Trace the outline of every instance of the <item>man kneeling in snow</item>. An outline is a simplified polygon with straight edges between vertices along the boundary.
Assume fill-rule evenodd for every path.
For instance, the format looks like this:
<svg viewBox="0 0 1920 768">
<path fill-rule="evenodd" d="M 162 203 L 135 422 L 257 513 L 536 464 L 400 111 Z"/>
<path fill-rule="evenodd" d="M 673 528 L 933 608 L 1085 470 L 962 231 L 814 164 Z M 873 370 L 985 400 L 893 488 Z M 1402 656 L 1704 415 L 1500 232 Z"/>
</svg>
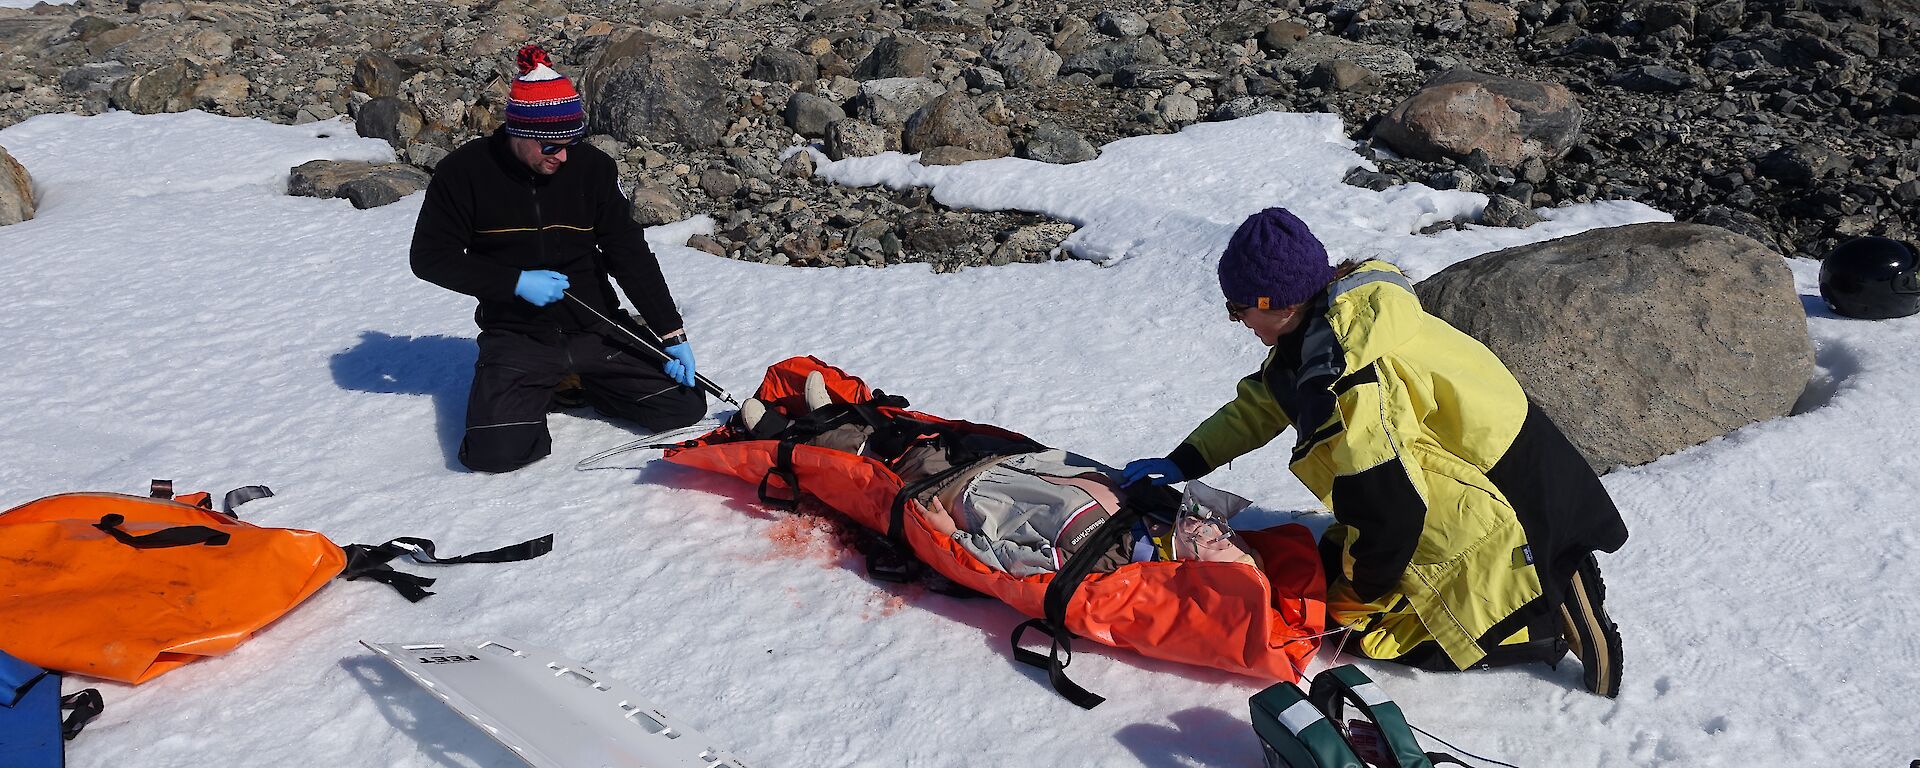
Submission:
<svg viewBox="0 0 1920 768">
<path fill-rule="evenodd" d="M 438 164 L 417 222 L 411 249 L 411 268 L 423 279 L 478 299 L 479 349 L 459 458 L 471 470 L 510 472 L 550 454 L 550 437 L 545 420 L 557 387 L 570 373 L 579 375 L 585 401 L 601 413 L 657 431 L 687 426 L 704 416 L 707 402 L 695 385 L 694 361 L 683 325 L 658 264 L 617 185 L 617 169 L 611 158 L 580 140 L 587 128 L 580 98 L 569 81 L 549 67 L 545 51 L 529 45 L 519 54 L 520 76 L 512 85 L 502 130 L 463 145 Z M 618 322 L 632 332 L 645 332 L 622 311 L 607 277 L 616 279 L 671 358 L 663 365 L 618 339 L 624 332 L 609 325 Z"/>
</svg>

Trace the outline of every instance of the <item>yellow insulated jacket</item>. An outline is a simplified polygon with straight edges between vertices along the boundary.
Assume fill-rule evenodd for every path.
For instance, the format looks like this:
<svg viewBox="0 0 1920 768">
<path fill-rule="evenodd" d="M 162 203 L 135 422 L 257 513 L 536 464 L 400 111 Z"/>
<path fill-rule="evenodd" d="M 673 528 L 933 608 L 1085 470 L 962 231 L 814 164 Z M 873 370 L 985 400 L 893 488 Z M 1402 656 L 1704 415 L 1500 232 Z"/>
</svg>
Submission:
<svg viewBox="0 0 1920 768">
<path fill-rule="evenodd" d="M 1336 620 L 1361 623 L 1363 633 L 1386 612 L 1414 611 L 1421 632 L 1376 633 L 1362 645 L 1369 655 L 1392 659 L 1430 638 L 1463 670 L 1505 640 L 1557 635 L 1553 620 L 1567 576 L 1588 551 L 1616 551 L 1627 536 L 1618 512 L 1588 465 L 1488 348 L 1422 309 L 1405 276 L 1386 262 L 1368 261 L 1312 299 L 1307 323 L 1275 344 L 1260 371 L 1240 381 L 1236 398 L 1205 419 L 1169 457 L 1192 479 L 1272 441 L 1290 425 L 1297 428 L 1290 469 L 1337 518 L 1321 542 Z"/>
</svg>

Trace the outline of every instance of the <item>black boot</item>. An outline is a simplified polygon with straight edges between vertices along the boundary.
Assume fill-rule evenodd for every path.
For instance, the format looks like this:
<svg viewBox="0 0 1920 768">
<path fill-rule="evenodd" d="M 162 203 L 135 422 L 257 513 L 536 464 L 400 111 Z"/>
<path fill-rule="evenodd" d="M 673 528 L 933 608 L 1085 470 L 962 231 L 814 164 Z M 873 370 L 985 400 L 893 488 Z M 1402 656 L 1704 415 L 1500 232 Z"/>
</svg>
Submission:
<svg viewBox="0 0 1920 768">
<path fill-rule="evenodd" d="M 1564 636 L 1571 652 L 1582 661 L 1584 685 L 1589 691 L 1610 698 L 1617 697 L 1622 675 L 1622 640 L 1617 628 L 1604 609 L 1604 586 L 1593 554 L 1587 554 L 1581 560 L 1566 586 L 1565 600 L 1560 607 Z"/>
</svg>

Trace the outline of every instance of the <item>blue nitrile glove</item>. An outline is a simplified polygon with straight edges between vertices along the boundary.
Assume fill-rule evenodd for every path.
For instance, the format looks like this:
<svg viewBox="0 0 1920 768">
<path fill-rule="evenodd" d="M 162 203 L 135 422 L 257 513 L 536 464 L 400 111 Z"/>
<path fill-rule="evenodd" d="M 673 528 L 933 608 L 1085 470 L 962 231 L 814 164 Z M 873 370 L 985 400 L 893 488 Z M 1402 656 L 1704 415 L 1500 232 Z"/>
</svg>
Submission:
<svg viewBox="0 0 1920 768">
<path fill-rule="evenodd" d="M 1131 485 L 1150 478 L 1153 485 L 1162 486 L 1186 480 L 1181 469 L 1172 461 L 1166 458 L 1150 458 L 1131 461 L 1123 468 L 1123 485 Z"/>
<path fill-rule="evenodd" d="M 664 352 L 671 357 L 663 366 L 663 371 L 681 385 L 688 387 L 695 386 L 696 380 L 695 360 L 689 343 L 682 342 L 664 348 Z"/>
<path fill-rule="evenodd" d="M 563 274 L 547 270 L 532 270 L 521 272 L 513 292 L 521 298 L 536 306 L 545 306 L 559 300 L 569 285 L 567 277 Z"/>
</svg>

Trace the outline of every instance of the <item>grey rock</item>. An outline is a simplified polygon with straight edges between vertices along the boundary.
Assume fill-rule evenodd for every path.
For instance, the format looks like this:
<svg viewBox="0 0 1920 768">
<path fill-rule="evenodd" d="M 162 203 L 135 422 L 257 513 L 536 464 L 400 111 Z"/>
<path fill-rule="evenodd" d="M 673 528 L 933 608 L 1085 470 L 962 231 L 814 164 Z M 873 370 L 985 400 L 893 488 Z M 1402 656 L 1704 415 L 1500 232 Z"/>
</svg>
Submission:
<svg viewBox="0 0 1920 768">
<path fill-rule="evenodd" d="M 1216 106 L 1209 116 L 1211 121 L 1221 121 L 1232 120 L 1268 112 L 1293 112 L 1292 105 L 1282 99 L 1266 96 L 1244 96 L 1229 100 Z"/>
<path fill-rule="evenodd" d="M 1383 191 L 1395 185 L 1394 180 L 1385 174 L 1362 167 L 1355 167 L 1347 172 L 1343 179 L 1343 183 L 1375 191 Z"/>
<path fill-rule="evenodd" d="M 1692 86 L 1696 80 L 1690 74 L 1663 65 L 1652 64 L 1638 66 L 1619 72 L 1608 78 L 1607 83 L 1627 90 L 1648 93 L 1668 93 L 1682 91 Z"/>
<path fill-rule="evenodd" d="M 26 169 L 6 151 L 4 147 L 0 147 L 0 226 L 9 225 L 32 219 L 37 209 L 31 178 Z"/>
<path fill-rule="evenodd" d="M 431 144 L 416 143 L 408 145 L 402 154 L 405 160 L 412 165 L 431 171 L 451 152 L 445 148 Z"/>
<path fill-rule="evenodd" d="M 289 176 L 287 194 L 325 199 L 342 198 L 349 200 L 356 209 L 365 209 L 389 204 L 426 187 L 431 179 L 427 173 L 409 164 L 401 163 L 378 164 L 352 161 L 314 160 L 293 168 Z"/>
<path fill-rule="evenodd" d="M 1113 85 L 1124 88 L 1166 88 L 1182 83 L 1194 85 L 1206 85 L 1219 82 L 1222 78 L 1218 72 L 1197 68 L 1140 64 L 1133 64 L 1121 68 L 1114 74 Z"/>
<path fill-rule="evenodd" d="M 1269 53 L 1283 55 L 1291 50 L 1299 43 L 1307 38 L 1311 33 L 1310 29 L 1304 25 L 1292 20 L 1281 20 L 1269 23 L 1257 38 L 1257 42 L 1261 49 Z"/>
<path fill-rule="evenodd" d="M 922 165 L 933 166 L 956 165 L 977 160 L 991 159 L 995 156 L 962 147 L 950 146 L 936 146 L 920 152 L 919 161 Z"/>
<path fill-rule="evenodd" d="M 110 101 L 112 105 L 131 112 L 146 114 L 181 112 L 195 107 L 194 94 L 200 82 L 211 75 L 210 67 L 206 62 L 192 57 L 180 57 L 153 69 L 120 79 L 112 85 Z"/>
<path fill-rule="evenodd" d="M 422 131 L 425 122 L 420 112 L 413 104 L 396 97 L 386 96 L 376 98 L 361 106 L 356 116 L 355 125 L 357 134 L 363 137 L 384 139 L 396 148 L 404 147 Z"/>
<path fill-rule="evenodd" d="M 1363 67 L 1383 76 L 1396 76 L 1411 75 L 1417 72 L 1417 63 L 1412 55 L 1397 48 L 1355 42 L 1323 35 L 1313 35 L 1295 44 L 1279 62 L 1279 68 L 1298 77 L 1310 72 L 1318 65 L 1326 61 L 1341 60 Z"/>
<path fill-rule="evenodd" d="M 903 33 L 898 33 L 882 39 L 854 71 L 852 76 L 859 81 L 884 78 L 912 78 L 929 76 L 936 56 L 932 47 L 919 39 Z"/>
<path fill-rule="evenodd" d="M 1128 11 L 1114 11 L 1110 10 L 1101 12 L 1095 19 L 1094 27 L 1102 32 L 1115 37 L 1128 38 L 1139 37 L 1148 33 L 1149 27 L 1147 19 L 1140 14 Z"/>
<path fill-rule="evenodd" d="M 1511 168 L 1530 157 L 1553 158 L 1565 153 L 1579 136 L 1583 111 L 1566 86 L 1485 75 L 1466 70 L 1452 70 L 1430 79 L 1419 90 L 1393 107 L 1378 123 L 1373 135 L 1405 156 L 1426 160 L 1448 159 L 1463 160 L 1476 149 L 1482 150 L 1493 163 Z"/>
<path fill-rule="evenodd" d="M 813 81 L 818 76 L 818 69 L 813 59 L 798 51 L 786 48 L 769 46 L 756 55 L 749 72 L 749 77 L 756 80 L 779 83 L 799 83 Z"/>
<path fill-rule="evenodd" d="M 976 67 L 967 67 L 963 74 L 968 88 L 983 93 L 989 93 L 1003 91 L 1007 88 L 1006 79 L 1001 72 L 990 67 Z"/>
<path fill-rule="evenodd" d="M 1337 91 L 1366 92 L 1376 90 L 1382 83 L 1379 75 L 1359 65 L 1343 60 L 1324 61 L 1315 66 L 1300 82 L 1305 86 Z"/>
<path fill-rule="evenodd" d="M 1151 36 L 1114 41 L 1091 47 L 1067 57 L 1059 68 L 1062 73 L 1078 73 L 1092 75 L 1112 75 L 1127 65 L 1165 65 L 1169 63 L 1164 46 Z"/>
<path fill-rule="evenodd" d="M 1081 134 L 1063 125 L 1052 122 L 1039 122 L 1029 131 L 1021 148 L 1020 156 L 1037 161 L 1058 164 L 1068 164 L 1095 159 L 1098 155 L 1097 149 Z"/>
<path fill-rule="evenodd" d="M 752 150 L 745 148 L 732 148 L 725 153 L 731 167 L 741 175 L 752 181 L 769 182 L 774 180 L 777 172 L 774 153 L 770 150 Z"/>
<path fill-rule="evenodd" d="M 832 160 L 875 155 L 890 150 L 888 132 L 883 128 L 861 120 L 846 119 L 829 124 L 824 140 L 824 152 Z"/>
<path fill-rule="evenodd" d="M 683 43 L 657 38 L 636 30 L 617 35 L 589 65 L 582 80 L 582 94 L 587 106 L 592 131 L 611 134 L 629 143 L 674 142 L 691 148 L 718 145 L 725 125 L 733 118 L 724 89 L 713 67 L 699 53 Z"/>
<path fill-rule="evenodd" d="M 804 179 L 812 177 L 815 172 L 816 167 L 813 153 L 806 151 L 795 151 L 780 164 L 779 175 L 787 177 Z"/>
<path fill-rule="evenodd" d="M 689 214 L 689 208 L 683 196 L 672 187 L 655 183 L 642 179 L 633 192 L 631 198 L 631 218 L 641 226 L 657 226 L 686 219 Z"/>
<path fill-rule="evenodd" d="M 986 61 L 1001 71 L 1008 87 L 1021 88 L 1054 79 L 1062 66 L 1062 57 L 1023 27 L 1009 28 L 998 40 L 982 51 Z"/>
<path fill-rule="evenodd" d="M 842 108 L 831 100 L 805 92 L 797 92 L 789 99 L 784 114 L 785 123 L 796 133 L 804 136 L 817 138 L 824 136 L 827 126 L 847 116 Z"/>
<path fill-rule="evenodd" d="M 1426 182 L 1428 186 L 1438 190 L 1473 191 L 1479 186 L 1479 178 L 1469 171 L 1454 169 L 1432 174 Z"/>
<path fill-rule="evenodd" d="M 902 143 L 904 151 L 917 152 L 941 146 L 963 147 L 990 157 L 1002 157 L 1011 154 L 1012 148 L 1006 129 L 988 123 L 963 93 L 950 92 L 931 101 L 910 117 L 903 128 Z"/>
<path fill-rule="evenodd" d="M 1512 37 L 1518 32 L 1519 11 L 1498 3 L 1481 0 L 1469 0 L 1462 4 L 1462 11 L 1467 22 L 1487 34 L 1498 37 Z"/>
<path fill-rule="evenodd" d="M 131 74 L 131 69 L 125 64 L 118 61 L 84 63 L 70 68 L 62 72 L 58 80 L 59 88 L 74 93 L 110 91 L 113 82 Z"/>
<path fill-rule="evenodd" d="M 1723 205 L 1715 205 L 1704 208 L 1690 219 L 1691 223 L 1722 228 L 1750 238 L 1777 252 L 1781 249 L 1774 235 L 1760 218 L 1748 212 L 1731 208 Z"/>
<path fill-rule="evenodd" d="M 709 168 L 702 172 L 699 178 L 699 185 L 702 191 L 715 200 L 724 200 L 732 197 L 741 189 L 741 181 L 739 176 L 730 170 L 717 168 Z"/>
<path fill-rule="evenodd" d="M 1846 156 L 1818 144 L 1806 143 L 1797 143 L 1781 147 L 1765 155 L 1755 162 L 1755 167 L 1761 175 L 1790 185 L 1809 186 L 1817 181 L 1845 171 L 1850 167 L 1850 162 Z"/>
<path fill-rule="evenodd" d="M 1223 44 L 1237 44 L 1261 35 L 1272 20 L 1265 9 L 1258 8 L 1251 8 L 1224 16 L 1206 35 L 1213 42 Z"/>
<path fill-rule="evenodd" d="M 354 89 L 373 97 L 398 96 L 400 84 L 405 80 L 406 74 L 398 63 L 392 58 L 379 51 L 363 53 L 355 62 L 352 81 Z"/>
<path fill-rule="evenodd" d="M 1489 196 L 1489 201 L 1481 214 L 1481 223 L 1498 227 L 1525 228 L 1541 222 L 1543 219 L 1524 203 L 1508 196 L 1497 194 Z"/>
<path fill-rule="evenodd" d="M 1751 423 L 1787 415 L 1805 388 L 1813 368 L 1812 348 L 1794 279 L 1781 258 L 1754 240 L 1711 226 L 1660 223 L 1609 228 L 1488 254 L 1456 264 L 1421 282 L 1417 290 L 1427 310 L 1491 347 L 1596 470 L 1644 463 Z"/>
<path fill-rule="evenodd" d="M 1173 93 L 1163 96 L 1155 105 L 1155 111 L 1170 124 L 1176 125 L 1194 122 L 1199 119 L 1199 107 L 1197 102 L 1192 98 L 1180 93 Z"/>
<path fill-rule="evenodd" d="M 855 102 L 855 116 L 878 125 L 898 127 L 928 102 L 946 92 L 945 88 L 925 78 L 885 78 L 861 82 Z"/>
</svg>

